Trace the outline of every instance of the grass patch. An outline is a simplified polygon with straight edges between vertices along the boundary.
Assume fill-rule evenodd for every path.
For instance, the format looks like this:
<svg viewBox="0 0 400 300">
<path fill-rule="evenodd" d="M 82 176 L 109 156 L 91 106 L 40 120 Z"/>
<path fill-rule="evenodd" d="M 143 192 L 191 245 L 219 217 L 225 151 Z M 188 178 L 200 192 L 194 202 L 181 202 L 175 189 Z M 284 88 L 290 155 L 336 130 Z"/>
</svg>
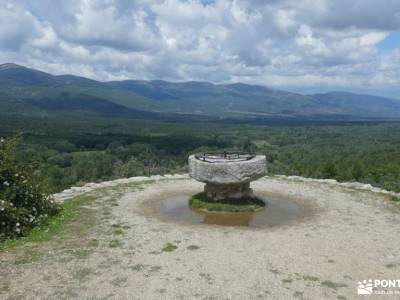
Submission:
<svg viewBox="0 0 400 300">
<path fill-rule="evenodd" d="M 293 297 L 296 298 L 303 297 L 303 293 L 305 293 L 300 291 L 296 291 L 293 293 Z"/>
<path fill-rule="evenodd" d="M 121 287 L 122 285 L 128 281 L 128 277 L 124 276 L 120 276 L 122 277 L 118 277 L 110 281 L 111 284 L 116 287 Z"/>
<path fill-rule="evenodd" d="M 113 232 L 114 235 L 123 235 L 124 233 L 124 231 L 122 229 L 118 228 L 116 229 L 114 229 Z"/>
<path fill-rule="evenodd" d="M 152 272 L 152 273 L 160 271 L 162 267 L 160 266 L 153 266 L 150 268 L 150 272 Z"/>
<path fill-rule="evenodd" d="M 3 293 L 9 292 L 10 290 L 9 286 L 5 284 L 1 284 L 3 285 L 0 285 L 0 294 Z"/>
<path fill-rule="evenodd" d="M 123 235 L 124 233 L 123 229 L 122 224 L 112 224 L 111 226 L 113 230 L 112 231 L 113 234 L 116 235 Z"/>
<path fill-rule="evenodd" d="M 92 270 L 89 268 L 84 268 L 77 270 L 74 275 L 74 278 L 78 280 L 80 282 L 86 279 L 92 274 Z"/>
<path fill-rule="evenodd" d="M 336 290 L 341 287 L 347 287 L 347 285 L 346 284 L 338 283 L 333 282 L 328 280 L 326 280 L 322 282 L 321 285 L 332 289 Z"/>
<path fill-rule="evenodd" d="M 303 275 L 302 277 L 304 281 L 312 281 L 316 282 L 314 281 L 319 281 L 319 278 L 315 276 L 307 275 Z"/>
<path fill-rule="evenodd" d="M 143 189 L 145 185 L 147 185 L 155 182 L 155 180 L 146 180 L 142 181 L 126 183 L 119 184 L 117 187 L 130 188 L 139 189 Z"/>
<path fill-rule="evenodd" d="M 0 243 L 0 252 L 13 247 L 22 245 L 27 242 L 35 243 L 49 240 L 64 230 L 67 224 L 72 221 L 77 214 L 80 207 L 84 205 L 88 204 L 95 200 L 95 196 L 85 195 L 80 195 L 64 202 L 61 206 L 62 209 L 60 211 L 57 215 L 50 217 L 46 220 L 40 225 L 34 228 L 30 231 L 26 237 L 15 239 L 11 239 Z"/>
<path fill-rule="evenodd" d="M 138 181 L 126 183 L 121 183 L 114 186 L 103 187 L 95 189 L 94 191 L 98 197 L 104 196 L 108 196 L 112 197 L 116 196 L 120 196 L 122 194 L 118 192 L 123 190 L 121 189 L 128 188 L 137 189 L 139 190 L 144 189 L 145 185 L 147 185 L 155 182 L 155 180 L 145 180 L 141 181 Z M 118 202 L 118 200 L 114 198 L 110 198 L 107 202 L 113 204 L 110 206 L 116 206 Z"/>
<path fill-rule="evenodd" d="M 38 252 L 30 249 L 26 249 L 23 254 L 23 255 L 18 257 L 14 262 L 15 265 L 26 264 L 35 262 L 41 259 L 41 254 Z"/>
<path fill-rule="evenodd" d="M 265 207 L 265 203 L 261 200 L 256 198 L 230 199 L 219 200 L 217 201 L 211 200 L 207 198 L 205 192 L 196 194 L 189 199 L 189 205 L 192 209 L 196 209 L 211 212 L 254 212 L 259 210 Z"/>
<path fill-rule="evenodd" d="M 93 239 L 89 241 L 88 246 L 89 247 L 98 247 L 100 243 L 98 239 Z"/>
<path fill-rule="evenodd" d="M 293 280 L 291 279 L 282 279 L 282 283 L 292 283 Z"/>
<path fill-rule="evenodd" d="M 191 245 L 186 248 L 189 250 L 196 250 L 200 249 L 200 247 L 196 245 Z"/>
<path fill-rule="evenodd" d="M 92 249 L 74 249 L 72 250 L 68 250 L 67 253 L 68 253 L 79 259 L 86 259 L 92 254 L 94 250 Z"/>
<path fill-rule="evenodd" d="M 179 247 L 171 243 L 168 243 L 164 245 L 161 250 L 164 252 L 172 252 L 176 250 Z"/>
<path fill-rule="evenodd" d="M 391 196 L 391 200 L 395 202 L 400 203 L 400 197 L 398 196 Z"/>
<path fill-rule="evenodd" d="M 130 267 L 131 270 L 138 271 L 142 271 L 145 267 L 145 265 L 141 264 L 137 264 L 135 265 Z"/>
<path fill-rule="evenodd" d="M 123 243 L 119 240 L 111 240 L 109 243 L 109 247 L 112 248 L 114 248 L 122 246 Z"/>
</svg>

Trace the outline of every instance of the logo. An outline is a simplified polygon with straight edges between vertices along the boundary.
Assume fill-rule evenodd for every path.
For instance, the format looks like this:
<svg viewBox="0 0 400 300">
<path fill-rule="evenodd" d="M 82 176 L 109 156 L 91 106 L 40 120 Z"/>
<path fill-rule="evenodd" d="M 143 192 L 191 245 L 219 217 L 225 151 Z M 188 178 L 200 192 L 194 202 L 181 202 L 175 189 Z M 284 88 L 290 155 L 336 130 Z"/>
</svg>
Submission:
<svg viewBox="0 0 400 300">
<path fill-rule="evenodd" d="M 357 291 L 359 295 L 368 295 L 372 294 L 373 290 L 373 284 L 372 279 L 360 281 L 358 283 L 358 287 Z"/>
<path fill-rule="evenodd" d="M 390 295 L 400 295 L 400 279 L 377 279 L 371 280 L 373 279 L 370 279 L 366 280 L 358 281 L 357 292 L 358 295 L 369 295 L 373 294 Z"/>
</svg>

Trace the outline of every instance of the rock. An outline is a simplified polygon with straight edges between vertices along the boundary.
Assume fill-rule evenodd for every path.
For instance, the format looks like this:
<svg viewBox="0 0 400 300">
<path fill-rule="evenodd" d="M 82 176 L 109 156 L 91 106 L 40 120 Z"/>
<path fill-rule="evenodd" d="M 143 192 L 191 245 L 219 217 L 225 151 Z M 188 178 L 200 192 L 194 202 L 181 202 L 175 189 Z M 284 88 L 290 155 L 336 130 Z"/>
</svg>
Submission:
<svg viewBox="0 0 400 300">
<path fill-rule="evenodd" d="M 253 198 L 254 196 L 253 191 L 250 187 L 250 183 L 238 184 L 217 184 L 207 183 L 204 187 L 204 191 L 209 199 L 217 200 L 228 199 Z"/>
<path fill-rule="evenodd" d="M 189 157 L 189 175 L 196 180 L 206 183 L 204 191 L 209 199 L 216 200 L 229 199 L 250 198 L 254 197 L 252 189 L 250 187 L 250 182 L 258 179 L 264 176 L 266 171 L 266 157 L 258 155 L 251 159 L 247 160 L 221 160 L 214 162 L 205 161 L 198 159 L 193 155 Z"/>
<path fill-rule="evenodd" d="M 132 177 L 128 178 L 129 182 L 136 182 L 149 180 L 151 178 L 144 176 L 135 176 L 137 177 Z"/>
<path fill-rule="evenodd" d="M 205 183 L 222 184 L 241 184 L 250 182 L 258 179 L 264 176 L 266 171 L 266 160 L 265 156 L 258 155 L 250 160 L 240 161 L 231 161 L 212 163 L 205 161 L 201 161 L 193 155 L 189 157 L 189 173 L 192 178 Z"/>
</svg>

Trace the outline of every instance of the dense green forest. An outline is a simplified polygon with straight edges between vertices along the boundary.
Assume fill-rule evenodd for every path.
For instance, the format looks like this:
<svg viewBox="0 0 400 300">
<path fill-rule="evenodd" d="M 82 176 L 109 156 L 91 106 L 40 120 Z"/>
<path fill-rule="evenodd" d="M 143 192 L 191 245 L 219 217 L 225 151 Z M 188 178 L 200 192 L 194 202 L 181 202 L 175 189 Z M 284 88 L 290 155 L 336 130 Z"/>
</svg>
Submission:
<svg viewBox="0 0 400 300">
<path fill-rule="evenodd" d="M 187 158 L 190 153 L 206 150 L 231 150 L 254 151 L 267 156 L 269 174 L 298 175 L 317 178 L 334 178 L 341 181 L 360 181 L 391 190 L 400 191 L 400 123 L 339 123 L 335 124 L 311 123 L 294 126 L 275 126 L 259 124 L 250 125 L 219 122 L 169 122 L 144 119 L 132 119 L 110 118 L 79 114 L 61 114 L 43 115 L 4 114 L 0 116 L 0 136 L 5 137 L 20 135 L 23 141 L 17 151 L 18 160 L 33 167 L 36 173 L 44 177 L 48 188 L 52 192 L 59 191 L 73 185 L 124 177 L 144 175 L 187 172 Z"/>
</svg>

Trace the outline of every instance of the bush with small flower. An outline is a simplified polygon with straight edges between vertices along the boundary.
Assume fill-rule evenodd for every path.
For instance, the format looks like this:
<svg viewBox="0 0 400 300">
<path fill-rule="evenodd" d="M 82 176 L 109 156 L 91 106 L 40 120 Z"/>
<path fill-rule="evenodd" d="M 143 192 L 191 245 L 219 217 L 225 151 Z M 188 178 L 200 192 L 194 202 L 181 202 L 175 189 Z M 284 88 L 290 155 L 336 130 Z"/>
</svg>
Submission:
<svg viewBox="0 0 400 300">
<path fill-rule="evenodd" d="M 59 211 L 59 207 L 44 190 L 43 186 L 39 178 L 35 176 L 33 171 L 30 167 L 18 162 L 15 157 L 16 148 L 20 141 L 20 138 L 10 138 L 6 139 L 0 138 L 0 241 L 26 235 L 31 228 L 40 224 L 50 216 L 55 214 Z"/>
</svg>

